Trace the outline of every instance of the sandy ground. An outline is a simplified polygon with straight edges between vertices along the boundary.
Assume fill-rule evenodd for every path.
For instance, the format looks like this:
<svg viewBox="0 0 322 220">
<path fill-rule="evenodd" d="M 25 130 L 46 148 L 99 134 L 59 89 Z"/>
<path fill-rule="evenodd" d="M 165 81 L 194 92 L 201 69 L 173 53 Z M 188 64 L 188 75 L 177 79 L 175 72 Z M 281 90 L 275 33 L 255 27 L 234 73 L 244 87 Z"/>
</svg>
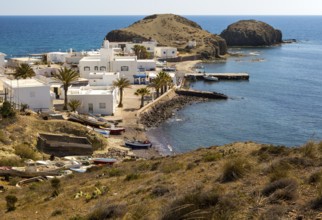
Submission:
<svg viewBox="0 0 322 220">
<path fill-rule="evenodd" d="M 124 147 L 124 138 L 133 139 L 143 140 L 148 139 L 145 132 L 144 127 L 138 123 L 137 112 L 139 110 L 140 102 L 140 97 L 134 95 L 135 91 L 140 88 L 145 87 L 145 85 L 132 85 L 131 88 L 124 89 L 123 100 L 123 108 L 117 108 L 114 116 L 109 116 L 104 118 L 111 120 L 120 121 L 119 125 L 125 127 L 126 131 L 123 135 L 117 136 L 110 136 L 109 140 L 109 144 L 108 148 L 114 147 L 123 150 L 127 150 L 129 149 Z M 192 67 L 201 61 L 199 60 L 195 61 L 188 61 L 177 63 L 172 63 L 167 65 L 171 65 L 175 64 L 179 76 L 183 75 L 188 72 L 193 72 Z M 129 151 L 129 155 L 133 154 L 136 156 L 144 158 L 158 157 L 161 156 L 157 149 L 153 148 L 146 150 L 137 150 Z M 147 102 L 144 103 L 147 104 Z"/>
</svg>

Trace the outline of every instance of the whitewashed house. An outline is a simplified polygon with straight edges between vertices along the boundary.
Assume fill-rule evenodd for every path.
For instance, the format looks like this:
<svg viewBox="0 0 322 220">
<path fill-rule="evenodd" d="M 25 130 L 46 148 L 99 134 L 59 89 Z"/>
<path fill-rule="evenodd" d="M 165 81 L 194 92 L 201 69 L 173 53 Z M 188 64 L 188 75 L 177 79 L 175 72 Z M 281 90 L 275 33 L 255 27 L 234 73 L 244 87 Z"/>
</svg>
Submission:
<svg viewBox="0 0 322 220">
<path fill-rule="evenodd" d="M 85 86 L 78 88 L 69 88 L 68 92 L 68 96 L 69 100 L 78 100 L 81 102 L 81 106 L 77 110 L 79 113 L 88 114 L 88 113 L 98 115 L 96 114 L 105 115 L 111 115 L 115 112 L 118 102 L 118 89 L 108 86 L 93 86 L 87 85 L 89 86 Z"/>
<path fill-rule="evenodd" d="M 156 61 L 152 59 L 146 59 L 142 60 L 137 60 L 137 67 L 139 71 L 152 71 L 156 69 Z"/>
<path fill-rule="evenodd" d="M 155 47 L 154 52 L 155 57 L 163 59 L 170 58 L 176 58 L 177 56 L 177 48 L 171 47 Z"/>
<path fill-rule="evenodd" d="M 71 56 L 71 54 L 66 52 L 49 52 L 51 53 L 47 53 L 47 61 L 53 63 L 64 63 L 66 62 L 66 58 Z"/>
<path fill-rule="evenodd" d="M 126 54 L 134 54 L 134 53 L 133 49 L 135 45 L 143 46 L 146 48 L 147 52 L 154 56 L 154 50 L 157 45 L 157 41 L 152 40 L 150 41 L 144 41 L 139 43 L 129 42 L 110 42 L 109 44 L 109 48 L 121 48 L 123 53 Z"/>
<path fill-rule="evenodd" d="M 34 78 L 30 79 L 11 80 L 7 78 L 2 79 L 3 83 L 3 87 L 8 93 L 8 100 L 14 103 L 18 107 L 22 104 L 27 104 L 31 110 L 32 109 L 36 111 L 41 110 L 48 110 L 53 108 L 53 102 L 54 94 L 50 92 L 50 86 L 39 80 Z"/>
<path fill-rule="evenodd" d="M 120 72 L 120 77 L 124 77 L 130 80 L 130 82 L 133 82 L 133 77 L 137 72 L 137 56 L 116 56 L 120 52 L 119 48 L 109 48 L 109 41 L 105 40 L 103 46 L 100 50 L 100 53 L 82 58 L 79 62 L 80 77 L 89 79 L 89 74 L 95 72 L 95 73 L 104 72 Z"/>
</svg>

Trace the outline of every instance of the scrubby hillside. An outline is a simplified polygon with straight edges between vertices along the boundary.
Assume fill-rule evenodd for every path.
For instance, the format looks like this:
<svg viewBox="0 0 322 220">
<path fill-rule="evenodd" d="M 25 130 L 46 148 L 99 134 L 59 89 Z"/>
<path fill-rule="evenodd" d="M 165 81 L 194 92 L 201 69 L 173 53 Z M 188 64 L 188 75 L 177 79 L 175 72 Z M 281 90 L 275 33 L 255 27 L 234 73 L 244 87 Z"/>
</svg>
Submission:
<svg viewBox="0 0 322 220">
<path fill-rule="evenodd" d="M 25 116 L 18 115 L 14 118 L 7 118 L 0 121 L 0 166 L 7 165 L 17 165 L 21 159 L 37 159 L 42 156 L 36 148 L 38 135 L 40 133 L 49 133 L 70 135 L 87 137 L 93 144 L 94 149 L 98 149 L 106 145 L 106 140 L 99 135 L 90 132 L 82 125 L 64 120 L 44 120 L 35 115 Z"/>
<path fill-rule="evenodd" d="M 168 14 L 158 14 L 149 16 L 148 16 L 139 21 L 138 21 L 126 28 L 118 30 L 113 30 L 106 35 L 106 39 L 112 42 L 118 42 L 131 41 L 135 38 L 140 38 L 144 40 L 147 40 L 151 38 L 156 40 L 160 45 L 177 47 L 182 53 L 189 51 L 192 54 L 201 54 L 211 56 L 217 56 L 226 54 L 227 49 L 225 40 L 219 36 L 208 32 L 204 30 L 196 23 L 178 15 Z M 189 40 L 197 40 L 197 47 L 190 50 L 186 47 Z"/>
<path fill-rule="evenodd" d="M 311 142 L 300 148 L 275 147 L 248 142 L 232 144 L 220 147 L 212 147 L 180 155 L 152 160 L 128 161 L 117 164 L 112 167 L 101 167 L 84 174 L 75 174 L 60 180 L 60 187 L 53 187 L 50 182 L 34 183 L 22 189 L 9 188 L 6 192 L 1 194 L 0 206 L 2 218 L 7 219 L 171 219 L 314 219 L 321 218 L 322 204 L 322 173 L 321 169 L 322 155 L 322 143 L 315 143 Z M 6 212 L 6 204 L 4 197 L 10 194 L 15 195 L 18 199 L 15 211 Z M 52 196 L 54 190 L 58 192 L 58 196 Z"/>
</svg>

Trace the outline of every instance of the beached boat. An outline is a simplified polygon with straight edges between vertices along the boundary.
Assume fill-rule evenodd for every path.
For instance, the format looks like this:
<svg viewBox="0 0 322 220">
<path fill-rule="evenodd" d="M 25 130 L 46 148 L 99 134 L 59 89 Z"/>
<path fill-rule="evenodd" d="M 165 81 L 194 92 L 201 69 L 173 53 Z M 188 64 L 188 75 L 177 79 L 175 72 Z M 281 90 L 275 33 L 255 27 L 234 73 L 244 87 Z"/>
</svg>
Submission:
<svg viewBox="0 0 322 220">
<path fill-rule="evenodd" d="M 90 130 L 92 130 L 102 135 L 107 138 L 109 137 L 110 133 L 110 131 L 106 129 L 102 129 L 88 126 L 86 127 Z"/>
<path fill-rule="evenodd" d="M 84 115 L 74 114 L 70 114 L 68 118 L 69 121 L 72 121 L 77 122 L 82 124 L 87 125 L 94 127 L 101 127 L 99 126 L 105 127 L 107 123 L 105 122 L 99 121 L 93 117 L 89 117 Z"/>
<path fill-rule="evenodd" d="M 152 146 L 152 143 L 150 141 L 146 140 L 147 141 L 130 140 L 125 140 L 125 146 L 129 147 L 133 149 L 146 149 Z"/>
<path fill-rule="evenodd" d="M 117 163 L 117 160 L 113 158 L 94 158 L 92 159 L 94 164 L 98 164 L 111 165 L 115 163 L 116 161 Z"/>
<path fill-rule="evenodd" d="M 204 80 L 209 81 L 218 81 L 219 79 L 217 77 L 206 74 L 203 75 Z"/>
<path fill-rule="evenodd" d="M 124 132 L 125 132 L 125 128 L 121 127 L 114 126 L 113 128 L 113 126 L 109 128 L 104 128 L 104 130 L 108 130 L 110 133 L 110 135 L 121 135 L 123 131 Z"/>
</svg>

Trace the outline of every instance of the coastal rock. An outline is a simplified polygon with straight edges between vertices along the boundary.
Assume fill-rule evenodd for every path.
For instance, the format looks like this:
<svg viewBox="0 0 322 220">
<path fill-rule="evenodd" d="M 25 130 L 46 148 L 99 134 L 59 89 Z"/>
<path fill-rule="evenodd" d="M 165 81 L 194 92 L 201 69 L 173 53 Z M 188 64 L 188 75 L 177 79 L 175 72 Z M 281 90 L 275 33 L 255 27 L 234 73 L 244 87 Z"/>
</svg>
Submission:
<svg viewBox="0 0 322 220">
<path fill-rule="evenodd" d="M 254 20 L 242 20 L 228 26 L 220 35 L 220 36 L 226 40 L 228 46 L 268 46 L 276 44 L 282 43 L 282 32 L 263 22 Z"/>
<path fill-rule="evenodd" d="M 218 57 L 227 53 L 227 46 L 225 40 L 219 36 L 208 32 L 202 29 L 197 23 L 180 16 L 172 14 L 158 14 L 154 15 L 148 16 L 138 21 L 126 28 L 118 30 L 114 30 L 108 33 L 105 38 L 112 42 L 118 42 L 131 41 L 135 38 L 138 38 L 144 41 L 151 39 L 156 40 L 160 46 L 170 46 L 178 48 L 179 52 L 195 54 L 199 54 L 204 58 L 209 59 L 213 57 Z M 188 48 L 188 42 L 194 40 L 196 41 L 196 47 L 192 48 Z"/>
</svg>

